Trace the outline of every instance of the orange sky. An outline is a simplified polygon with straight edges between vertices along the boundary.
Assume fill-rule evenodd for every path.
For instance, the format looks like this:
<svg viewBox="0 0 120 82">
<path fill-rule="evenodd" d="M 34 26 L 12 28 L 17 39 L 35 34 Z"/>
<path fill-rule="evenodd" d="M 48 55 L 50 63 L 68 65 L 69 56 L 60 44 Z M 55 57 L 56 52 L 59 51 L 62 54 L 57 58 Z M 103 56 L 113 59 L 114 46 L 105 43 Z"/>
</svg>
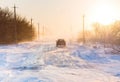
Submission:
<svg viewBox="0 0 120 82">
<path fill-rule="evenodd" d="M 72 34 L 72 38 L 73 36 L 77 36 L 79 31 L 82 29 L 82 15 L 85 14 L 85 29 L 91 29 L 91 24 L 94 22 L 99 22 L 104 24 L 108 24 L 116 20 L 117 18 L 119 21 L 120 17 L 120 0 L 0 0 L 0 5 L 2 8 L 7 7 L 9 7 L 11 11 L 12 9 L 13 11 L 12 7 L 15 3 L 18 8 L 17 9 L 17 13 L 25 17 L 29 20 L 32 18 L 35 25 L 36 27 L 38 22 L 40 23 L 40 28 L 42 29 L 43 25 L 45 28 L 46 36 L 48 35 L 59 38 L 70 38 Z"/>
</svg>

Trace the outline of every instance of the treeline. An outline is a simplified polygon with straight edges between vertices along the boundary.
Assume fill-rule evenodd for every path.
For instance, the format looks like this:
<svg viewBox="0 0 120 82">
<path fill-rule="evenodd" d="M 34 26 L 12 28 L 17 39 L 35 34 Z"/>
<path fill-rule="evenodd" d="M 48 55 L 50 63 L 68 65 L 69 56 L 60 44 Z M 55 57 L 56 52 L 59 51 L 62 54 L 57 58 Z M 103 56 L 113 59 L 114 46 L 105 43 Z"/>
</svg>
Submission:
<svg viewBox="0 0 120 82">
<path fill-rule="evenodd" d="M 27 21 L 26 18 L 23 18 L 18 15 L 17 14 L 15 19 L 14 14 L 13 12 L 12 12 L 7 8 L 4 9 L 0 8 L 0 44 L 11 44 L 27 41 L 32 41 L 35 37 L 35 29 L 31 26 L 30 22 Z"/>
<path fill-rule="evenodd" d="M 99 23 L 95 23 L 92 25 L 93 29 L 94 30 L 88 31 L 90 30 L 86 30 L 85 33 L 86 42 L 95 42 L 93 43 L 97 42 L 100 43 L 109 44 L 120 45 L 120 21 L 115 21 L 115 22 L 109 25 L 103 25 Z M 78 41 L 80 41 L 78 42 L 82 41 L 82 37 L 83 33 L 81 32 L 79 35 Z"/>
</svg>

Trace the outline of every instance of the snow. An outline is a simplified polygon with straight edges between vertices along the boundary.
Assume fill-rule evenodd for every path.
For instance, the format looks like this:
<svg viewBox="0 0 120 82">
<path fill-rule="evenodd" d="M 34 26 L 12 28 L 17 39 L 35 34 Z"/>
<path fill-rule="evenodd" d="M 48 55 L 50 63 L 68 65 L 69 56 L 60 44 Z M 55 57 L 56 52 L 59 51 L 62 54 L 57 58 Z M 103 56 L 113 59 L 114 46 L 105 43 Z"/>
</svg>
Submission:
<svg viewBox="0 0 120 82">
<path fill-rule="evenodd" d="M 95 49 L 92 45 L 88 45 L 72 44 L 67 44 L 67 47 L 65 48 L 57 48 L 56 49 L 54 41 L 53 43 L 47 42 L 43 43 L 39 42 L 34 42 L 30 43 L 23 43 L 15 45 L 5 45 L 7 46 L 1 45 L 0 48 L 0 82 L 120 82 L 120 54 L 114 54 L 110 53 L 112 49 L 110 48 L 105 48 L 101 45 L 98 45 L 97 49 L 96 47 Z"/>
</svg>

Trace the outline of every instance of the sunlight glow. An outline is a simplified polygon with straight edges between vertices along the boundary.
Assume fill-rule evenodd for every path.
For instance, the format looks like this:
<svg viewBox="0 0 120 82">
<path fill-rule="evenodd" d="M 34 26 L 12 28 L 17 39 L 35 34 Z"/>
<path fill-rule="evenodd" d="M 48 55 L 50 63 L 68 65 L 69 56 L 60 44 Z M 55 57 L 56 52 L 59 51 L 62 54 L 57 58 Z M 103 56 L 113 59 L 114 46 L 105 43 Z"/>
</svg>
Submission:
<svg viewBox="0 0 120 82">
<path fill-rule="evenodd" d="M 101 3 L 97 4 L 93 9 L 93 10 L 92 14 L 93 12 L 91 20 L 93 22 L 98 22 L 102 24 L 107 25 L 111 23 L 115 20 L 116 12 L 116 10 L 113 5 L 108 4 L 104 3 Z"/>
</svg>

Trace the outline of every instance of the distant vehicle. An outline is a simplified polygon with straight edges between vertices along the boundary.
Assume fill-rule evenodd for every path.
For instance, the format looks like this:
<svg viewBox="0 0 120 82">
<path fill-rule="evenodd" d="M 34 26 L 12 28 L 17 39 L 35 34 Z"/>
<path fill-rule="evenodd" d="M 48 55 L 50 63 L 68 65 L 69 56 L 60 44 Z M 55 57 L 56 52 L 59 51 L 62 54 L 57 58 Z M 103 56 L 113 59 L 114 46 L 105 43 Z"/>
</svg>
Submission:
<svg viewBox="0 0 120 82">
<path fill-rule="evenodd" d="M 58 39 L 56 42 L 56 47 L 57 47 L 61 48 L 66 47 L 66 41 L 63 39 Z"/>
</svg>

